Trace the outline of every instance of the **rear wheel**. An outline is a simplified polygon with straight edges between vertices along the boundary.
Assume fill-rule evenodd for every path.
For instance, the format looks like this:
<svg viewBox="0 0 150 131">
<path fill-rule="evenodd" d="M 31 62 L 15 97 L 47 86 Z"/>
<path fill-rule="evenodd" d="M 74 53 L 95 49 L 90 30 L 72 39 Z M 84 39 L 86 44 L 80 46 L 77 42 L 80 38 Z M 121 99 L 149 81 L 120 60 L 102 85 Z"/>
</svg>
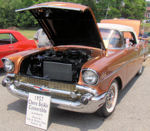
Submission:
<svg viewBox="0 0 150 131">
<path fill-rule="evenodd" d="M 141 67 L 137 73 L 137 75 L 141 75 L 143 72 L 143 66 L 141 66 Z"/>
<path fill-rule="evenodd" d="M 98 110 L 98 113 L 103 116 L 106 117 L 113 113 L 113 112 L 115 109 L 117 101 L 118 95 L 118 83 L 116 80 L 112 82 L 110 87 L 107 93 L 106 97 L 106 101 L 104 105 Z"/>
</svg>

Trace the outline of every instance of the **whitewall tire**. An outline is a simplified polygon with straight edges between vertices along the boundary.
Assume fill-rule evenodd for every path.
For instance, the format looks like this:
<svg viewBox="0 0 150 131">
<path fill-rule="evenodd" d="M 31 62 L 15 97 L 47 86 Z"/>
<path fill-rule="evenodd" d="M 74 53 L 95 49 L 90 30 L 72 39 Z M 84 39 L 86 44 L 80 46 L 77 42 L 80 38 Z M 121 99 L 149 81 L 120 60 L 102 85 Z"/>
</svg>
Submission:
<svg viewBox="0 0 150 131">
<path fill-rule="evenodd" d="M 117 102 L 118 96 L 118 92 L 119 86 L 118 88 L 118 83 L 115 79 L 111 84 L 106 96 L 106 99 L 105 103 L 97 112 L 101 115 L 105 117 L 110 116 L 108 115 L 112 114 L 115 109 Z"/>
</svg>

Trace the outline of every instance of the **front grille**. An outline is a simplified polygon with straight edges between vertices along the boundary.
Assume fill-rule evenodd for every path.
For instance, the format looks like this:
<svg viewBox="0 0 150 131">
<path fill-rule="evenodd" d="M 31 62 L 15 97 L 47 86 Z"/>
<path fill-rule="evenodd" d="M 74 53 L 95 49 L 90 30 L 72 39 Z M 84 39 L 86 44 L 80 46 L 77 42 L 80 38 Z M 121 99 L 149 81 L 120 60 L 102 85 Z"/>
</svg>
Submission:
<svg viewBox="0 0 150 131">
<path fill-rule="evenodd" d="M 21 82 L 28 83 L 35 85 L 41 86 L 43 85 L 49 88 L 51 88 L 59 90 L 68 91 L 72 92 L 76 90 L 75 85 L 73 84 L 71 84 L 59 82 L 44 80 L 36 78 L 29 77 L 18 75 L 16 76 L 16 80 L 17 80 Z M 18 86 L 20 87 L 15 87 L 24 91 L 35 93 L 38 93 L 47 95 L 51 95 L 51 97 L 56 98 L 60 98 L 72 100 L 76 100 L 74 99 L 73 99 L 69 96 L 61 94 L 52 94 L 45 92 L 41 92 L 31 88 L 24 86 Z"/>
</svg>

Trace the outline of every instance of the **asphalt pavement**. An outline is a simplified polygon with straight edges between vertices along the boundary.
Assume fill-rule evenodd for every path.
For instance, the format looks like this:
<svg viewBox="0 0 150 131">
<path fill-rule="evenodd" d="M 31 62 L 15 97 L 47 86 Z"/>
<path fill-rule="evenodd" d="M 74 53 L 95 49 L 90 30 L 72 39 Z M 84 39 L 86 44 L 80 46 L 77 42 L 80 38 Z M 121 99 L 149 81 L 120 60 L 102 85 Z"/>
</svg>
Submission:
<svg viewBox="0 0 150 131">
<path fill-rule="evenodd" d="M 49 121 L 48 131 L 150 131 L 150 59 L 148 59 L 144 64 L 144 70 L 143 75 L 134 77 L 126 87 L 125 89 L 121 91 L 119 97 L 117 106 L 115 111 L 110 117 L 106 118 L 101 117 L 96 114 L 84 114 L 66 111 L 54 108 L 51 108 L 50 116 Z M 0 85 L 0 131 L 43 131 L 42 129 L 36 128 L 25 124 L 26 111 L 26 107 L 27 107 L 26 101 L 20 99 L 10 94 L 9 93 L 6 88 L 2 87 L 2 85 Z M 0 73 L 0 81 L 1 81 L 5 74 L 5 72 L 1 70 Z"/>
</svg>

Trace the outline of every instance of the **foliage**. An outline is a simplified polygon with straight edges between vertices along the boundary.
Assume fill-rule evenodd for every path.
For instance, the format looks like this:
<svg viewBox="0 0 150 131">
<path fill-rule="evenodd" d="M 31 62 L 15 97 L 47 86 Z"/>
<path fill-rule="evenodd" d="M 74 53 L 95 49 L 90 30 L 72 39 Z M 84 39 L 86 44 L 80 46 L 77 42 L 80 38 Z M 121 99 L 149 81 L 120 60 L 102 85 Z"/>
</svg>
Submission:
<svg viewBox="0 0 150 131">
<path fill-rule="evenodd" d="M 101 9 L 102 18 L 123 18 L 136 19 L 140 19 L 140 20 L 144 18 L 144 14 L 146 9 L 146 4 L 145 0 L 104 0 L 106 1 L 102 0 L 98 3 L 97 8 L 97 9 Z M 100 17 L 96 19 L 101 19 Z M 97 12 L 100 13 L 100 11 Z"/>
<path fill-rule="evenodd" d="M 146 8 L 146 4 L 145 0 L 99 0 L 99 2 L 96 2 L 96 0 L 54 0 L 57 1 L 61 1 L 68 2 L 79 3 L 90 6 L 92 9 L 95 15 L 98 22 L 99 22 L 100 19 L 109 18 L 125 18 L 136 19 L 140 19 L 140 20 L 144 18 L 144 13 Z M 18 9 L 27 7 L 32 5 L 49 1 L 54 1 L 52 0 L 0 0 L 0 28 L 6 28 L 11 26 L 22 27 L 36 27 L 38 26 L 37 22 L 30 13 L 30 12 L 27 11 L 23 13 L 16 13 L 15 10 Z"/>
</svg>

